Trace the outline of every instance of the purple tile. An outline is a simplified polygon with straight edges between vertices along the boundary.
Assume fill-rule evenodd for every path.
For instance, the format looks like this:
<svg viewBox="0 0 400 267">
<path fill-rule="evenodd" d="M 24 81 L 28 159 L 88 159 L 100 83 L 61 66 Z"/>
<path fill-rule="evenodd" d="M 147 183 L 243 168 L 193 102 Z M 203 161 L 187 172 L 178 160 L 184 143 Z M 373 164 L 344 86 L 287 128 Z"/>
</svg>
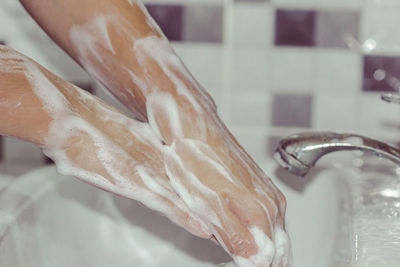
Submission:
<svg viewBox="0 0 400 267">
<path fill-rule="evenodd" d="M 315 37 L 314 41 L 316 46 L 329 47 L 341 47 L 345 48 L 354 45 L 355 42 L 356 44 L 358 39 L 359 17 L 359 13 L 355 11 L 318 11 L 316 16 Z"/>
<path fill-rule="evenodd" d="M 307 10 L 297 10 L 277 9 L 275 16 L 275 46 L 314 46 L 315 17 L 315 11 Z"/>
<path fill-rule="evenodd" d="M 146 6 L 150 14 L 158 24 L 166 36 L 170 41 L 182 41 L 183 25 L 183 13 L 184 9 L 182 5 L 168 5 L 150 4 L 146 5 Z"/>
<path fill-rule="evenodd" d="M 312 104 L 312 95 L 286 94 L 276 94 L 273 96 L 272 113 L 272 126 L 296 127 L 311 128 Z"/>
<path fill-rule="evenodd" d="M 400 57 L 381 56 L 369 55 L 365 55 L 363 59 L 363 72 L 363 91 L 376 92 L 395 92 L 399 91 L 400 85 Z"/>
<path fill-rule="evenodd" d="M 195 5 L 185 7 L 184 15 L 184 19 L 183 40 L 193 42 L 206 42 L 221 43 L 223 39 L 223 7 L 221 6 Z"/>
<path fill-rule="evenodd" d="M 5 45 L 7 43 L 3 40 L 0 40 L 0 45 Z"/>
</svg>

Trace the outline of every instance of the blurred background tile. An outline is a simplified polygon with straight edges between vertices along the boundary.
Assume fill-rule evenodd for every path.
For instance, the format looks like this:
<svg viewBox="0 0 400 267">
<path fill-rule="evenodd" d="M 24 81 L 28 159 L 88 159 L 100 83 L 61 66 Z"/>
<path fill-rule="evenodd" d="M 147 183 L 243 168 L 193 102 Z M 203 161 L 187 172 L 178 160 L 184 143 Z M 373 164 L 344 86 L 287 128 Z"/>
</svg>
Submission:
<svg viewBox="0 0 400 267">
<path fill-rule="evenodd" d="M 250 126 L 265 127 L 270 125 L 269 119 L 270 119 L 268 108 L 271 106 L 271 101 L 269 95 L 265 89 L 263 90 L 244 90 L 241 92 L 236 93 L 232 95 L 231 106 L 230 104 L 231 110 L 230 115 L 232 124 L 237 125 L 246 126 Z"/>
<path fill-rule="evenodd" d="M 150 14 L 158 24 L 166 36 L 170 41 L 181 41 L 183 34 L 183 19 L 184 7 L 181 5 L 175 5 L 153 4 L 147 4 L 146 6 Z"/>
<path fill-rule="evenodd" d="M 171 41 L 205 42 L 220 43 L 223 41 L 223 19 L 224 17 L 223 6 L 219 5 L 195 4 L 180 5 L 166 4 L 156 4 L 147 4 L 146 7 L 151 15 L 160 26 L 167 38 Z"/>
<path fill-rule="evenodd" d="M 272 114 L 272 125 L 280 127 L 293 127 L 310 128 L 312 119 L 312 96 L 305 94 L 278 94 L 273 95 Z"/>
<path fill-rule="evenodd" d="M 353 110 L 357 103 L 355 99 L 358 97 L 358 92 L 346 92 L 324 91 L 322 92 L 316 92 L 313 96 L 314 99 L 313 104 L 313 110 L 318 112 L 313 112 L 312 119 L 312 124 L 314 128 L 320 131 L 357 132 L 356 122 L 357 116 Z"/>
<path fill-rule="evenodd" d="M 184 25 L 182 35 L 183 40 L 191 42 L 202 42 L 221 43 L 223 40 L 223 6 L 207 5 L 189 5 L 185 7 L 184 13 L 183 20 Z"/>
<path fill-rule="evenodd" d="M 300 10 L 278 9 L 275 14 L 275 46 L 314 46 L 314 40 L 315 22 L 316 12 L 311 10 Z"/>
<path fill-rule="evenodd" d="M 264 49 L 257 49 L 237 48 L 228 55 L 229 60 L 224 67 L 229 69 L 229 77 L 226 78 L 231 81 L 235 86 L 238 90 L 247 90 L 247 88 L 260 88 L 264 87 L 269 84 L 270 80 L 269 81 L 270 66 L 271 66 L 269 53 Z"/>
<path fill-rule="evenodd" d="M 259 5 L 251 2 L 244 1 L 234 5 L 233 10 L 232 36 L 231 37 L 233 45 L 240 47 L 257 47 L 266 49 L 272 45 L 273 41 L 273 28 L 274 22 L 273 18 L 274 12 L 272 6 L 262 0 Z"/>
<path fill-rule="evenodd" d="M 318 11 L 316 16 L 315 29 L 315 45 L 325 47 L 339 47 L 346 48 L 354 46 L 355 43 L 359 43 L 358 42 L 359 13 L 355 11 L 348 11 L 344 10 L 338 11 L 331 11 Z"/>
<path fill-rule="evenodd" d="M 363 78 L 363 91 L 388 92 L 396 92 L 400 90 L 400 57 L 379 56 L 369 55 L 365 55 L 363 62 L 363 71 L 364 69 Z"/>
<path fill-rule="evenodd" d="M 400 35 L 395 33 L 398 32 L 398 26 L 400 23 L 399 9 L 388 6 L 373 5 L 375 6 L 365 7 L 363 11 L 360 33 L 360 39 L 362 48 L 365 53 L 381 54 L 400 55 Z"/>
<path fill-rule="evenodd" d="M 386 141 L 386 136 L 395 139 L 400 140 L 400 109 L 398 105 L 390 104 L 384 102 L 380 100 L 379 95 L 373 94 L 360 94 L 355 100 L 355 106 L 358 108 L 354 108 L 353 111 L 357 119 L 355 121 L 355 128 L 357 132 L 364 133 L 367 135 L 376 135 L 374 134 L 385 136 Z"/>
<path fill-rule="evenodd" d="M 353 95 L 353 93 L 359 91 L 361 87 L 362 77 L 362 70 L 361 66 L 362 62 L 362 55 L 349 50 L 339 49 L 327 49 L 317 49 L 315 52 L 315 72 L 314 79 L 316 91 L 323 91 L 330 95 L 335 94 L 339 97 L 345 95 Z"/>
<path fill-rule="evenodd" d="M 309 49 L 299 49 L 292 47 L 286 47 L 272 50 L 270 56 L 271 60 L 267 62 L 269 73 L 269 78 L 267 82 L 274 90 L 286 90 L 302 92 L 309 92 L 314 90 L 316 65 L 315 52 Z"/>
</svg>

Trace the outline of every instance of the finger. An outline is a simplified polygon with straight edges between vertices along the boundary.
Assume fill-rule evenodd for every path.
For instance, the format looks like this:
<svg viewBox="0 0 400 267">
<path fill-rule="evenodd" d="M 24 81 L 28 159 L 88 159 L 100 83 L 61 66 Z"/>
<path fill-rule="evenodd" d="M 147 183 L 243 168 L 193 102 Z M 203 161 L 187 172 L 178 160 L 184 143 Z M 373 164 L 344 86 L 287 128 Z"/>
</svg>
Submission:
<svg viewBox="0 0 400 267">
<path fill-rule="evenodd" d="M 263 249 L 257 241 L 262 233 L 263 246 L 267 245 L 272 250 L 263 259 L 272 261 L 274 254 L 272 242 L 275 222 L 268 217 L 274 214 L 263 208 L 252 193 L 239 184 L 235 184 L 235 178 L 225 169 L 219 160 L 208 150 L 208 154 L 204 153 L 205 149 L 199 149 L 196 145 L 203 146 L 200 142 L 192 141 L 176 141 L 172 147 L 174 151 L 166 154 L 166 167 L 173 188 L 181 197 L 190 210 L 207 222 L 210 229 L 228 252 L 235 257 L 250 258 L 258 256 L 266 251 L 259 251 Z"/>
</svg>

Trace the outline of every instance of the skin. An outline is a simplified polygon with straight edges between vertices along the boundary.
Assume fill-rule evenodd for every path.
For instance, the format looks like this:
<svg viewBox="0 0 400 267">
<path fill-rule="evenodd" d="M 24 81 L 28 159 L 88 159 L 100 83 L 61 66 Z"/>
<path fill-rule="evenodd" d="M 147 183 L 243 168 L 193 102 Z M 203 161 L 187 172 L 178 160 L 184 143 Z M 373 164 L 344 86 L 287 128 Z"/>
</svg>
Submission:
<svg viewBox="0 0 400 267">
<path fill-rule="evenodd" d="M 147 124 L 151 112 L 160 134 L 160 144 L 149 144 L 135 137 L 135 133 L 125 125 L 103 119 L 107 111 L 119 113 L 94 97 L 81 97 L 82 91 L 37 65 L 40 70 L 68 101 L 68 112 L 92 125 L 109 139 L 114 146 L 128 154 L 126 164 L 134 160 L 136 166 L 150 166 L 156 176 L 179 200 L 169 201 L 147 187 L 135 173 L 125 172 L 125 176 L 156 199 L 161 199 L 170 210 L 169 218 L 197 236 L 216 239 L 233 256 L 250 258 L 258 252 L 257 244 L 250 232 L 251 227 L 256 226 L 272 239 L 275 227 L 284 228 L 285 198 L 238 143 L 219 118 L 212 99 L 186 70 L 182 62 L 177 63 L 179 68 L 171 68 L 196 101 L 196 106 L 179 92 L 175 84 L 156 60 L 149 57 L 142 57 L 142 49 L 132 50 L 132 46 L 150 35 L 163 39 L 162 33 L 146 21 L 146 15 L 137 3 L 132 6 L 125 0 L 73 0 L 69 1 L 47 0 L 20 0 L 27 10 L 50 36 L 57 43 L 136 115 L 136 120 L 125 118 L 134 125 Z M 55 120 L 62 121 L 63 117 L 56 118 L 46 108 L 36 94 L 25 72 L 10 72 L 3 66 L 24 67 L 16 54 L 5 56 L 13 51 L 1 45 L 0 74 L 0 134 L 11 136 L 32 142 L 46 149 L 49 145 L 46 140 L 52 135 L 50 129 Z M 71 38 L 71 30 L 78 26 L 89 31 L 91 22 L 99 13 L 117 17 L 124 26 L 124 31 L 118 28 L 118 22 L 107 27 L 113 51 L 102 44 L 95 46 L 101 57 L 89 53 L 86 58 Z M 67 155 L 78 167 L 101 175 L 113 183 L 114 179 L 106 170 L 94 152 L 96 148 L 92 137 L 83 131 L 63 141 Z M 217 214 L 220 225 L 207 222 L 211 227 L 205 227 L 199 219 L 190 212 L 192 208 L 173 188 L 171 174 L 191 193 L 200 197 L 207 203 L 207 207 Z M 164 110 L 149 100 L 156 90 L 170 96 L 176 104 L 183 133 L 178 134 Z M 230 182 L 208 162 L 197 157 L 188 140 L 198 142 L 205 155 L 216 158 L 232 176 L 234 183 Z M 190 183 L 182 168 L 194 174 L 203 185 L 215 192 L 219 202 L 209 197 Z M 133 73 L 146 84 L 146 90 L 133 80 L 128 71 Z M 183 161 L 182 165 L 166 152 L 170 147 Z M 267 266 L 259 262 L 254 262 L 255 267 Z M 123 159 L 115 159 L 116 164 Z"/>
</svg>

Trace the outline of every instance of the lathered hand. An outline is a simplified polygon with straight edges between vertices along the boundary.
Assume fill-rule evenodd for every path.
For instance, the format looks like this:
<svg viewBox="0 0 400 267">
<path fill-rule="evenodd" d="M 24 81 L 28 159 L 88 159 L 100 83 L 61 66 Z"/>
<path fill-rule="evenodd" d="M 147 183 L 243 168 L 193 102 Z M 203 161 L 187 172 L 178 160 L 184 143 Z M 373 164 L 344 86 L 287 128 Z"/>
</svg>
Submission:
<svg viewBox="0 0 400 267">
<path fill-rule="evenodd" d="M 103 103 L 95 97 L 55 76 L 31 60 L 6 47 L 0 46 L 0 133 L 38 143 L 48 155 L 54 159 L 60 172 L 64 174 L 70 174 L 101 188 L 139 201 L 163 214 L 192 233 L 203 238 L 215 238 L 232 256 L 240 266 L 280 266 L 284 266 L 287 259 L 288 241 L 284 229 L 285 199 L 236 142 L 216 116 L 205 112 L 193 113 L 192 123 L 181 124 L 180 117 L 173 118 L 160 113 L 160 119 L 148 124 L 129 118 Z M 170 107 L 178 108 L 174 100 L 164 96 L 162 103 L 169 103 Z M 158 118 L 156 106 L 151 112 Z M 177 110 L 178 114 L 190 114 Z M 178 125 L 182 130 L 176 131 Z"/>
<path fill-rule="evenodd" d="M 140 201 L 151 208 L 159 211 L 194 234 L 204 238 L 215 238 L 232 256 L 239 266 L 287 266 L 288 240 L 284 228 L 285 198 L 235 140 L 218 117 L 214 102 L 194 79 L 170 47 L 167 40 L 141 4 L 136 1 L 114 0 L 78 0 L 64 1 L 42 0 L 20 0 L 26 8 L 51 37 L 94 77 L 135 114 L 137 121 L 123 115 L 104 104 L 94 97 L 63 81 L 26 59 L 9 58 L 6 62 L 16 61 L 23 65 L 17 68 L 25 68 L 25 83 L 33 101 L 40 104 L 40 109 L 47 123 L 38 120 L 37 134 L 15 132 L 10 134 L 41 143 L 47 154 L 55 160 L 61 172 L 74 175 L 107 190 L 115 192 Z M 9 128 L 0 126 L 6 135 Z M 26 106 L 22 104 L 20 109 L 22 115 Z"/>
</svg>

